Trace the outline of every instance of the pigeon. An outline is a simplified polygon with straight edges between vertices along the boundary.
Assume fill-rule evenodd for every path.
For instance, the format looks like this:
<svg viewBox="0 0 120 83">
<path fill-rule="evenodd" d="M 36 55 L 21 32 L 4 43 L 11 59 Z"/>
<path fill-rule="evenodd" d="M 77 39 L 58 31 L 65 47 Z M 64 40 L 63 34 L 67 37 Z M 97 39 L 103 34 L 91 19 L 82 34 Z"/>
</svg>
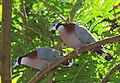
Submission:
<svg viewBox="0 0 120 83">
<path fill-rule="evenodd" d="M 58 60 L 58 59 L 62 59 L 60 58 L 64 57 L 64 54 L 58 50 L 53 49 L 53 48 L 46 47 L 43 47 L 39 48 L 23 56 L 17 57 L 14 61 L 14 69 L 17 65 L 18 66 L 22 64 L 24 64 L 25 65 L 39 70 L 42 71 L 46 68 L 49 67 L 50 64 Z M 63 66 L 68 67 L 72 66 L 71 62 L 69 65 L 69 61 L 65 61 L 67 62 L 63 62 L 62 65 Z"/>
<path fill-rule="evenodd" d="M 87 45 L 98 41 L 96 37 L 93 36 L 91 32 L 86 29 L 85 27 L 77 25 L 78 24 L 72 23 L 53 23 L 49 29 L 49 31 L 53 31 L 58 30 L 58 32 L 60 36 L 60 37 L 64 43 L 70 47 L 74 48 L 75 49 L 77 54 L 78 54 L 78 49 Z M 103 47 L 102 46 L 98 46 L 100 47 L 97 47 L 91 50 L 93 53 L 97 53 L 104 57 L 105 59 L 109 61 L 110 60 L 113 58 L 111 55 L 104 50 L 103 51 Z"/>
</svg>

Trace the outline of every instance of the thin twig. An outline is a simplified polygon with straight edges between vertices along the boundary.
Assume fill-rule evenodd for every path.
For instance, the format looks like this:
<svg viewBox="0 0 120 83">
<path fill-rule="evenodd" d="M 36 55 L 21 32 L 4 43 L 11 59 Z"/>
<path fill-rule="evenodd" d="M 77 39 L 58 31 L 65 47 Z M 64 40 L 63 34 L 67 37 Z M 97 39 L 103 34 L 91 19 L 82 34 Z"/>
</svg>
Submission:
<svg viewBox="0 0 120 83">
<path fill-rule="evenodd" d="M 22 12 L 21 15 L 23 16 L 24 20 L 24 24 L 26 28 L 26 34 L 28 30 L 28 29 L 33 32 L 42 37 L 43 37 L 43 39 L 47 40 L 47 38 L 42 35 L 41 34 L 41 33 L 36 30 L 35 30 L 31 28 L 29 28 L 28 23 L 26 11 L 24 4 L 24 0 L 20 0 L 22 4 L 23 15 Z M 31 34 L 29 34 L 27 35 L 31 38 L 30 39 L 31 44 L 32 42 Z"/>
<path fill-rule="evenodd" d="M 47 38 L 41 34 L 41 33 L 36 30 L 32 28 L 29 28 L 29 30 L 38 35 L 42 37 L 43 37 L 43 39 L 47 40 Z"/>
<path fill-rule="evenodd" d="M 53 12 L 58 16 L 64 21 L 66 21 L 65 16 L 64 18 L 61 14 L 60 16 L 60 13 L 56 12 L 56 10 L 55 10 L 48 4 L 44 1 L 42 0 L 40 0 L 43 4 Z"/>
<path fill-rule="evenodd" d="M 24 24 L 26 28 L 26 31 L 27 37 L 32 45 L 33 47 L 33 44 L 31 34 L 28 34 L 28 28 L 29 30 L 28 25 L 28 23 L 26 10 L 24 4 L 24 0 L 20 0 L 22 5 L 23 15 L 24 20 Z"/>
<path fill-rule="evenodd" d="M 28 24 L 26 11 L 24 4 L 24 0 L 20 0 L 22 4 L 23 15 L 24 19 L 24 24 L 26 27 L 26 33 L 28 30 Z"/>
<path fill-rule="evenodd" d="M 110 77 L 112 74 L 116 72 L 116 70 L 119 70 L 120 68 L 120 64 L 117 65 L 113 68 L 111 70 L 107 75 L 108 76 L 104 76 L 106 77 L 101 81 L 101 83 L 105 83 Z"/>
<path fill-rule="evenodd" d="M 75 51 L 72 52 L 68 54 L 71 56 L 66 56 L 62 58 L 56 62 L 50 65 L 52 66 L 50 68 L 46 68 L 43 72 L 39 73 L 38 73 L 28 82 L 31 83 L 36 83 L 38 79 L 41 79 L 44 75 L 52 70 L 58 66 L 65 61 L 70 59 L 71 58 L 75 57 L 77 55 Z M 87 51 L 99 46 L 102 45 L 109 43 L 117 42 L 120 41 L 120 35 L 112 37 L 111 38 L 105 39 L 101 41 L 96 42 L 88 45 L 88 46 L 83 47 L 79 49 L 79 53 L 81 54 Z M 36 80 L 36 78 L 37 78 L 37 79 Z"/>
<path fill-rule="evenodd" d="M 69 20 L 71 22 L 72 21 L 74 17 L 76 12 L 82 5 L 83 0 L 77 0 L 72 8 L 70 12 L 70 17 L 66 20 Z"/>
<path fill-rule="evenodd" d="M 42 37 L 43 37 L 43 39 L 47 40 L 47 38 L 41 34 L 41 33 L 34 29 L 28 26 L 27 14 L 26 13 L 25 7 L 23 3 L 23 0 L 21 0 L 23 13 L 20 11 L 16 9 L 23 17 L 24 19 L 24 24 L 26 28 L 26 33 L 28 29 L 32 32 Z M 29 33 L 29 35 L 30 35 L 30 34 Z M 30 39 L 30 41 L 31 41 L 31 40 Z"/>
</svg>

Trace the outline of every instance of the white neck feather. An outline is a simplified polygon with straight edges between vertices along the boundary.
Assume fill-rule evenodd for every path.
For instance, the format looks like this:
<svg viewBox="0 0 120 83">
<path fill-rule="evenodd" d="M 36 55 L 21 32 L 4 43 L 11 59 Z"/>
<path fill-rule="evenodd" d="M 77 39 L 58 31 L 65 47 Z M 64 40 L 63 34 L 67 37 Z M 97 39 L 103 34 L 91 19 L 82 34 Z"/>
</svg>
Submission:
<svg viewBox="0 0 120 83">
<path fill-rule="evenodd" d="M 25 57 L 23 57 L 21 61 L 21 64 L 25 64 L 26 65 L 30 62 L 29 58 Z"/>
<path fill-rule="evenodd" d="M 58 31 L 61 32 L 65 31 L 65 29 L 63 25 L 61 25 L 58 27 Z"/>
</svg>

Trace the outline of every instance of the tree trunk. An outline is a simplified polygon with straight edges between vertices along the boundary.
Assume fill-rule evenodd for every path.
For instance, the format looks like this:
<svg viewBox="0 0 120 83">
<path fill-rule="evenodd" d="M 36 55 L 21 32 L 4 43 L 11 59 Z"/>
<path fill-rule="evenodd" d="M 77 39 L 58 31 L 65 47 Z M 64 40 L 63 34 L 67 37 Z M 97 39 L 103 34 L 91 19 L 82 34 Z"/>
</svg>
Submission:
<svg viewBox="0 0 120 83">
<path fill-rule="evenodd" d="M 0 55 L 1 61 L 1 75 L 2 79 L 1 82 L 4 83 L 11 83 L 11 77 L 10 62 L 10 54 L 11 40 L 11 35 L 10 37 L 11 33 L 11 19 L 12 5 L 12 0 L 3 0 L 2 5 L 2 28 L 1 43 L 1 51 Z"/>
</svg>

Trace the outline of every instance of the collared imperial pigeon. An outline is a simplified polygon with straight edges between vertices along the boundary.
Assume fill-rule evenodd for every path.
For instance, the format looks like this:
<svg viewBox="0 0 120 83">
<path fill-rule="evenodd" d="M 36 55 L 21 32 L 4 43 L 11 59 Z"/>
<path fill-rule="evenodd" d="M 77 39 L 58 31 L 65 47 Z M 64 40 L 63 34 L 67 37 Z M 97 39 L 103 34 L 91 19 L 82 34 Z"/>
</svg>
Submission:
<svg viewBox="0 0 120 83">
<path fill-rule="evenodd" d="M 58 50 L 53 49 L 53 48 L 46 47 L 42 47 L 40 48 L 39 48 L 23 56 L 17 57 L 14 61 L 14 67 L 19 66 L 17 65 L 23 64 L 33 68 L 35 68 L 41 71 L 42 71 L 52 63 L 63 57 L 64 57 L 63 53 Z M 62 66 L 66 66 L 64 67 L 69 66 L 69 67 L 73 64 L 70 63 L 69 65 L 69 61 L 65 61 L 67 62 L 63 62 L 62 65 Z"/>
<path fill-rule="evenodd" d="M 54 25 L 53 23 L 49 29 L 49 31 L 52 30 L 58 30 L 59 34 L 60 34 L 60 38 L 62 39 L 64 43 L 73 48 L 76 50 L 81 47 L 85 46 L 89 44 L 97 41 L 97 40 L 85 27 L 77 25 L 78 24 L 70 23 L 54 23 Z M 105 59 L 109 61 L 110 60 L 112 59 L 112 56 L 106 52 L 101 49 L 104 47 L 100 46 L 98 47 L 97 47 L 91 50 L 92 52 L 97 53 L 104 57 Z"/>
</svg>

